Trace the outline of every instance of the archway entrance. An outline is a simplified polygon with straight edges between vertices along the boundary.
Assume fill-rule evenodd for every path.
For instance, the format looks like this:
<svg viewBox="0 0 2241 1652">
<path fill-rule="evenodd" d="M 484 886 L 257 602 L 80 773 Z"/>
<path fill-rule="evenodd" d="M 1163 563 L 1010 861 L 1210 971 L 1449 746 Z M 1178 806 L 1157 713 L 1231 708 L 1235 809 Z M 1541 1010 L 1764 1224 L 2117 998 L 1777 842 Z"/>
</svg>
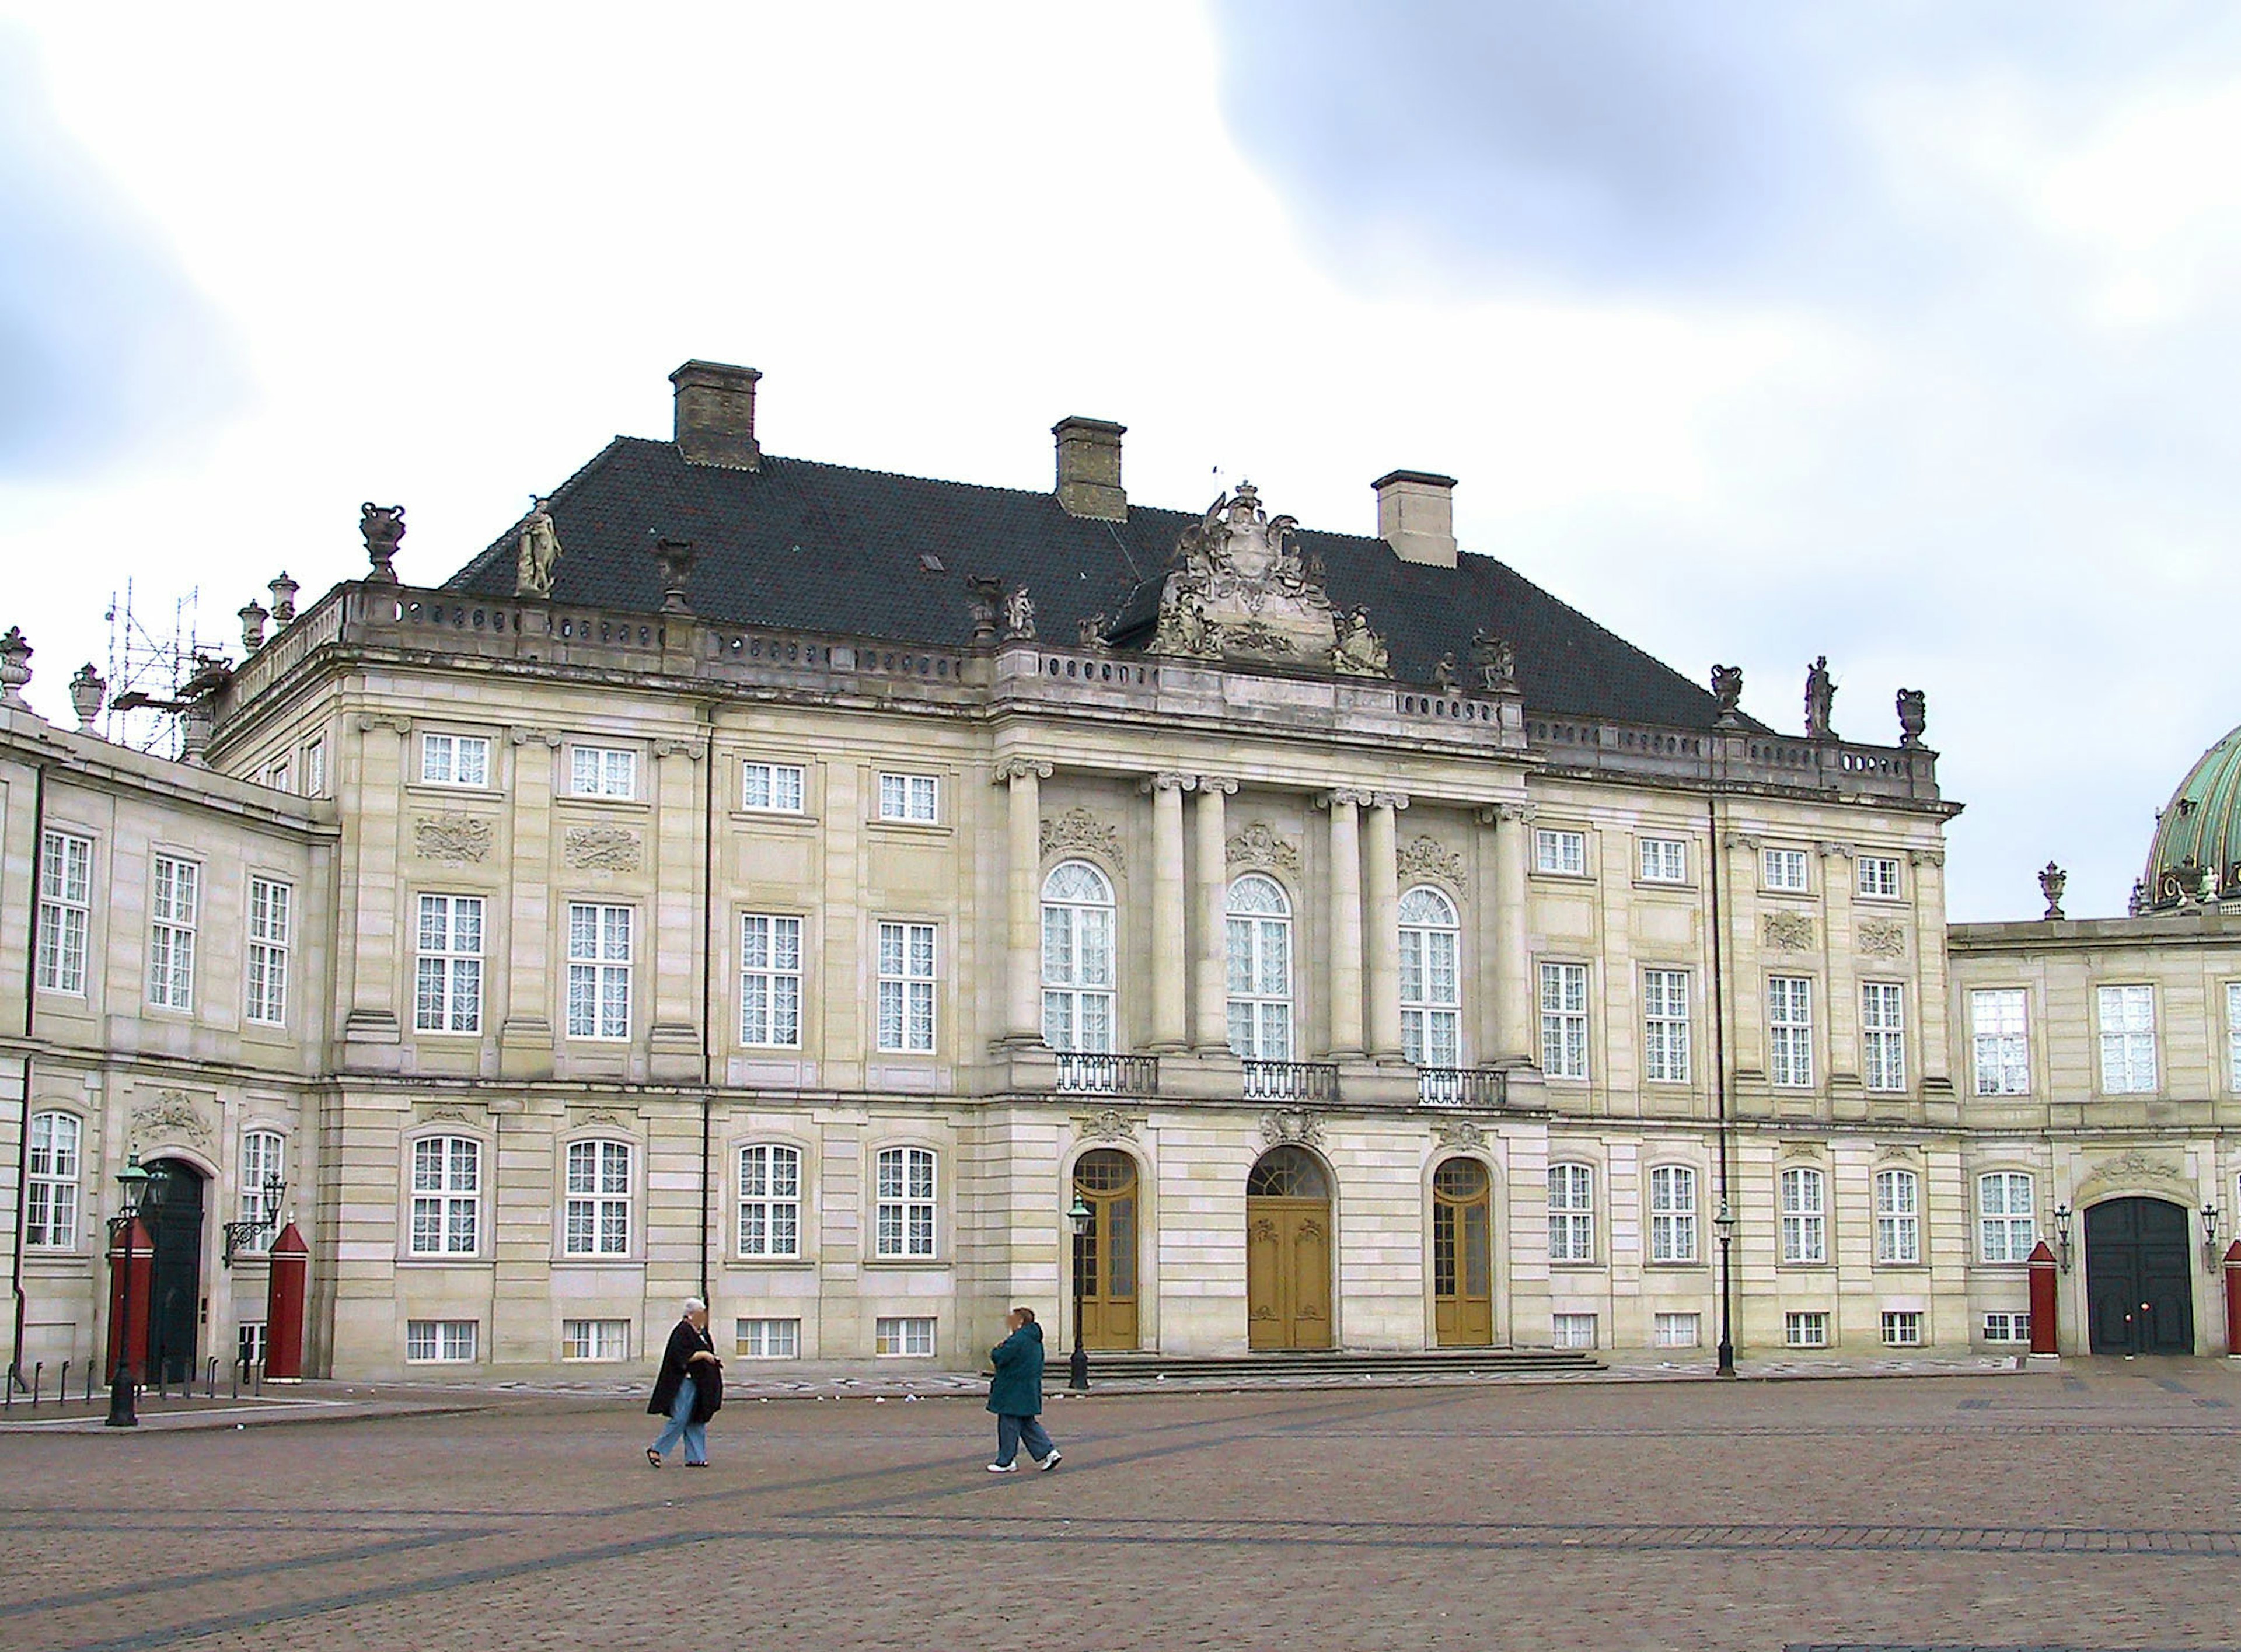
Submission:
<svg viewBox="0 0 2241 1652">
<path fill-rule="evenodd" d="M 2090 1352 L 2098 1354 L 2190 1354 L 2195 1351 L 2189 1214 L 2184 1207 L 2157 1198 L 2135 1197 L 2107 1201 L 2084 1212 L 2086 1282 Z"/>
<path fill-rule="evenodd" d="M 1074 1265 L 1080 1285 L 1081 1336 L 1086 1348 L 1102 1350 L 1128 1350 L 1139 1347 L 1138 1281 L 1138 1173 L 1134 1159 L 1122 1151 L 1099 1148 L 1081 1156 L 1073 1173 L 1075 1191 L 1094 1214 L 1087 1232 L 1075 1237 Z"/>
<path fill-rule="evenodd" d="M 185 1382 L 196 1365 L 201 1317 L 204 1177 L 189 1165 L 176 1160 L 159 1160 L 148 1165 L 151 1179 L 144 1201 L 143 1221 L 153 1246 L 148 1315 L 148 1381 Z"/>
<path fill-rule="evenodd" d="M 1254 1349 L 1327 1348 L 1333 1346 L 1331 1305 L 1331 1202 L 1328 1181 L 1321 1163 L 1301 1147 L 1281 1145 L 1262 1156 L 1251 1169 L 1247 1187 L 1248 1343 Z"/>
<path fill-rule="evenodd" d="M 1490 1228 L 1490 1178 L 1485 1166 L 1476 1160 L 1457 1157 L 1442 1161 L 1435 1171 L 1433 1185 L 1433 1262 L 1436 1341 L 1439 1346 L 1488 1347 L 1493 1341 Z"/>
</svg>

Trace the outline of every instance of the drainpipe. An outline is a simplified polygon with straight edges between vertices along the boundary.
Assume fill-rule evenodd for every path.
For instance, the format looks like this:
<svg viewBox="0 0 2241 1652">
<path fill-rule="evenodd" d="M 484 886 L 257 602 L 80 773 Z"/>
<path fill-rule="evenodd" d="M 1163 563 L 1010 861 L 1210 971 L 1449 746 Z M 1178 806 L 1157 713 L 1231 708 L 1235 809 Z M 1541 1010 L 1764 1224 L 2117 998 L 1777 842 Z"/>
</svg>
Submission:
<svg viewBox="0 0 2241 1652">
<path fill-rule="evenodd" d="M 18 1135 L 17 1194 L 11 1261 L 11 1288 L 13 1299 L 13 1343 L 7 1380 L 17 1388 L 25 1388 L 21 1374 L 27 1317 L 27 1299 L 23 1283 L 23 1249 L 28 1213 L 28 1155 L 34 1060 L 30 1046 L 34 1031 L 43 844 L 43 799 L 47 766 L 43 763 L 35 766 L 33 847 L 27 920 L 23 1019 L 24 1049 L 22 1064 L 22 1093 Z"/>
<path fill-rule="evenodd" d="M 1707 882 L 1709 895 L 1713 978 L 1710 994 L 1718 1150 L 1718 1186 L 1721 1214 L 1734 1216 L 1730 1198 L 1731 1128 L 1724 1049 L 1726 987 L 1723 962 L 1723 923 L 1720 892 L 1724 856 L 1716 793 L 1707 799 L 1709 832 Z M 1723 1234 L 1721 1243 L 1721 1321 L 1716 1374 L 1735 1376 L 1731 1245 Z"/>
<path fill-rule="evenodd" d="M 703 968 L 700 1193 L 699 1296 L 704 1302 L 711 1302 L 711 1233 L 712 1184 L 712 1107 L 714 1000 L 716 987 L 713 967 L 716 953 L 713 891 L 716 773 L 713 741 L 714 703 L 702 702 L 699 711 L 707 720 L 707 736 L 703 756 L 704 801 L 702 963 Z"/>
</svg>

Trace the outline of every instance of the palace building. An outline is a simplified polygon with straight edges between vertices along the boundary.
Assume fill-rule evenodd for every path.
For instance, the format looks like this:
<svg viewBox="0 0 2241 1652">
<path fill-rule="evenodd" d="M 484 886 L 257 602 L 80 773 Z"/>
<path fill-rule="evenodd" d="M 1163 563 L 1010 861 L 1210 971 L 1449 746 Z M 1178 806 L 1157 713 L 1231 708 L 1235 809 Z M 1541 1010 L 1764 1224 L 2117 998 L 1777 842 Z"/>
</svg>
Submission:
<svg viewBox="0 0 2241 1652">
<path fill-rule="evenodd" d="M 1171 1355 L 1475 1347 L 1705 1350 L 1719 1337 L 1724 1271 L 1743 1358 L 1825 1348 L 2022 1352 L 2030 1335 L 2027 1257 L 2058 1247 L 2061 1348 L 2223 1353 L 2222 1222 L 2241 1202 L 2241 732 L 2214 751 L 2164 813 L 2133 916 L 1947 926 L 1942 797 L 1920 695 L 1900 691 L 1889 740 L 1839 739 L 1825 665 L 1810 674 L 1802 733 L 1743 715 L 1740 672 L 1716 668 L 1709 692 L 1454 537 L 1450 478 L 1398 469 L 1376 481 L 1374 535 L 1304 529 L 1242 484 L 1201 513 L 1131 503 L 1116 424 L 1060 420 L 1050 492 L 920 479 L 764 453 L 753 371 L 696 362 L 678 370 L 672 439 L 618 438 L 441 585 L 400 584 L 401 510 L 364 507 L 369 572 L 298 610 L 285 575 L 244 612 L 243 649 L 182 691 L 180 759 L 98 739 L 102 684 L 79 673 L 81 732 L 47 724 L 23 700 L 31 649 L 10 632 L 0 680 L 0 1156 L 16 1209 L 14 1362 L 108 1358 L 107 1217 L 130 1154 L 156 1174 L 150 1348 L 179 1372 L 260 1349 L 271 1219 L 290 1214 L 311 1246 L 309 1348 L 314 1374 L 552 1375 L 643 1357 L 687 1294 L 706 1294 L 725 1348 L 751 1360 L 974 1361 L 1015 1301 L 1080 1309 L 1089 1346 Z"/>
</svg>

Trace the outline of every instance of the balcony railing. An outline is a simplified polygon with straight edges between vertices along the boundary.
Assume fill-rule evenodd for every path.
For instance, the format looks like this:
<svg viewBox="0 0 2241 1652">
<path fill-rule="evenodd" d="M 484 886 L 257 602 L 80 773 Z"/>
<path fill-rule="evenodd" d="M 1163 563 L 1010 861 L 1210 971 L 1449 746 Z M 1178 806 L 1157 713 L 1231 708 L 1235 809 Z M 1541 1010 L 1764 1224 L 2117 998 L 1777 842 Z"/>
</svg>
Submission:
<svg viewBox="0 0 2241 1652">
<path fill-rule="evenodd" d="M 1331 1101 L 1336 1098 L 1338 1070 L 1335 1064 L 1246 1059 L 1243 1062 L 1243 1095 L 1246 1100 L 1268 1100 Z"/>
<path fill-rule="evenodd" d="M 1502 1107 L 1507 1100 L 1507 1073 L 1498 1071 L 1435 1067 L 1419 1067 L 1419 1102 L 1424 1106 L 1489 1108 Z"/>
<path fill-rule="evenodd" d="M 1060 1094 L 1153 1095 L 1158 1093 L 1159 1067 L 1157 1057 L 1076 1052 L 1054 1052 L 1057 1071 L 1056 1089 Z"/>
</svg>

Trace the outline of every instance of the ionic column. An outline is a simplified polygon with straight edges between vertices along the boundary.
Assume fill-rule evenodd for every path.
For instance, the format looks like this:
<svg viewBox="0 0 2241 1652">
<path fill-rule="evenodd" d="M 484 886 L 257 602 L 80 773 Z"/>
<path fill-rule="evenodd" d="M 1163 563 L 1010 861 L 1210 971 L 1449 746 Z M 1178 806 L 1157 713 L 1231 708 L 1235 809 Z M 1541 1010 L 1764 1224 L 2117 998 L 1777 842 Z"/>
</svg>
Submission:
<svg viewBox="0 0 2241 1652">
<path fill-rule="evenodd" d="M 1187 1046 L 1186 994 L 1187 957 L 1182 793 L 1196 786 L 1194 777 L 1163 772 L 1141 781 L 1141 789 L 1150 793 L 1153 802 L 1152 976 L 1149 1047 L 1155 1051 L 1179 1051 Z"/>
<path fill-rule="evenodd" d="M 408 719 L 374 712 L 355 719 L 359 739 L 355 765 L 342 774 L 345 804 L 358 806 L 353 818 L 359 823 L 353 864 L 345 866 L 345 900 L 354 903 L 343 914 L 341 952 L 348 981 L 344 1037 L 351 1045 L 396 1045 L 400 1040 L 399 976 L 404 975 L 403 1001 L 410 1003 L 411 937 L 398 935 L 398 874 Z"/>
<path fill-rule="evenodd" d="M 1020 1046 L 1038 1041 L 1040 1028 L 1037 873 L 1040 866 L 1040 780 L 1053 772 L 1051 763 L 1022 758 L 1007 758 L 994 766 L 995 779 L 1008 787 L 1007 846 L 1007 989 L 1003 1038 L 1006 1042 Z"/>
<path fill-rule="evenodd" d="M 670 738 L 654 739 L 654 889 L 646 944 L 652 963 L 652 1012 L 649 1025 L 650 1075 L 658 1080 L 685 1082 L 699 1077 L 703 1067 L 702 1038 L 707 994 L 700 972 L 712 939 L 701 933 L 704 908 L 700 886 L 706 853 L 700 839 L 707 813 L 697 782 L 711 759 L 711 750 L 698 739 Z"/>
<path fill-rule="evenodd" d="M 1501 1064 L 1530 1066 L 1537 1062 L 1535 1021 L 1532 1003 L 1527 926 L 1527 843 L 1535 811 L 1530 804 L 1503 804 L 1481 813 L 1480 819 L 1495 830 L 1495 900 L 1497 937 L 1492 970 L 1495 1007 L 1495 1058 Z"/>
<path fill-rule="evenodd" d="M 1367 834 L 1368 882 L 1368 1027 L 1369 1053 L 1375 1059 L 1398 1061 L 1402 1056 L 1399 994 L 1397 812 L 1409 805 L 1406 793 L 1378 793 L 1372 795 Z"/>
<path fill-rule="evenodd" d="M 552 850 L 553 753 L 562 744 L 562 735 L 553 730 L 518 726 L 509 732 L 512 745 L 519 749 L 513 762 L 510 914 L 504 985 L 505 1012 L 500 1026 L 500 1074 L 509 1080 L 549 1078 L 553 1071 L 555 1045 L 551 1015 Z"/>
<path fill-rule="evenodd" d="M 1728 859 L 1725 915 L 1728 932 L 1724 960 L 1730 997 L 1730 1064 L 1737 1079 L 1763 1084 L 1766 1081 L 1768 1060 L 1765 1033 L 1766 989 L 1759 941 L 1757 894 L 1762 844 L 1758 836 L 1729 831 L 1720 846 Z"/>
<path fill-rule="evenodd" d="M 1225 799 L 1238 789 L 1235 779 L 1202 775 L 1197 780 L 1197 799 L 1194 812 L 1197 931 L 1194 952 L 1192 1045 L 1204 1053 L 1227 1049 L 1227 844 Z"/>
<path fill-rule="evenodd" d="M 1823 842 L 1816 846 L 1819 862 L 1828 1001 L 1825 1009 L 1829 1041 L 1827 1087 L 1851 1092 L 1863 1088 L 1864 1078 L 1860 1019 L 1860 991 L 1855 963 L 1854 847 L 1849 843 Z"/>
<path fill-rule="evenodd" d="M 1948 1035 L 1948 990 L 1942 850 L 1922 850 L 1910 853 L 1915 886 L 1913 892 L 1919 1027 L 1917 1041 L 1923 1094 L 1938 1099 L 1950 1098 L 1952 1088 Z"/>
<path fill-rule="evenodd" d="M 1367 793 L 1335 789 L 1316 800 L 1329 812 L 1330 1051 L 1335 1058 L 1358 1056 L 1363 1053 L 1363 981 L 1361 862 L 1359 807 L 1371 799 Z"/>
</svg>

